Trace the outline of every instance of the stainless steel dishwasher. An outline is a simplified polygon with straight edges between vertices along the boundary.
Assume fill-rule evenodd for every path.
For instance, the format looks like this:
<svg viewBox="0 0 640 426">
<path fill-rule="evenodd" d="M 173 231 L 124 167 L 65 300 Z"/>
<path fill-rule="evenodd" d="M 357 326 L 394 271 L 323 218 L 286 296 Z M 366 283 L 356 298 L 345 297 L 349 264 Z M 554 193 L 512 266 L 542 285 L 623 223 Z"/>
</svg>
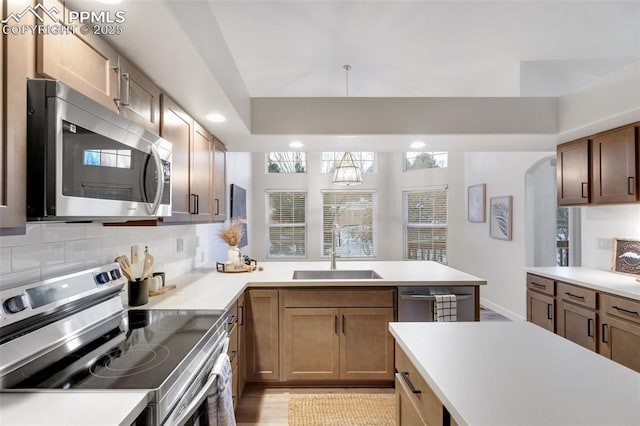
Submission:
<svg viewBox="0 0 640 426">
<path fill-rule="evenodd" d="M 398 321 L 403 322 L 433 322 L 433 310 L 434 296 L 440 294 L 455 294 L 457 303 L 457 321 L 474 321 L 475 299 L 475 290 L 473 286 L 438 287 L 430 286 L 417 286 L 413 287 L 398 287 Z"/>
</svg>

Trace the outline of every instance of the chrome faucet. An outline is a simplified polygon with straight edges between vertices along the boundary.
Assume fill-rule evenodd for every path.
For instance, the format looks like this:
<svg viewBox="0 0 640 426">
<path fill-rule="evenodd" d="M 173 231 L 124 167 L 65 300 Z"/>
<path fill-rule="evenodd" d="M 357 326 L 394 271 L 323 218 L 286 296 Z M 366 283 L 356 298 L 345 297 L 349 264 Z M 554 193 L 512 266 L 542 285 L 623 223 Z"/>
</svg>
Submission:
<svg viewBox="0 0 640 426">
<path fill-rule="evenodd" d="M 332 242 L 331 261 L 330 270 L 336 270 L 336 257 L 338 257 L 335 249 L 341 245 L 340 238 L 340 227 L 335 221 L 332 227 Z"/>
</svg>

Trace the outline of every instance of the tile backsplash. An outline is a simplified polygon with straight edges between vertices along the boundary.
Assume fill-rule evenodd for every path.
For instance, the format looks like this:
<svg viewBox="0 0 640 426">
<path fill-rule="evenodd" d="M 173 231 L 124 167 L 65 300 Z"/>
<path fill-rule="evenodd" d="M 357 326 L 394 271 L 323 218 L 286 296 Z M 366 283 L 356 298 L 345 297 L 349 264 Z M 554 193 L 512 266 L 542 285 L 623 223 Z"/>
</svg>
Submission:
<svg viewBox="0 0 640 426">
<path fill-rule="evenodd" d="M 142 254 L 146 245 L 155 259 L 154 271 L 164 271 L 168 279 L 184 274 L 193 268 L 195 264 L 209 258 L 209 245 L 197 246 L 200 239 L 197 234 L 210 234 L 209 225 L 186 225 L 155 227 L 108 227 L 98 223 L 80 224 L 52 223 L 32 223 L 27 225 L 25 235 L 0 237 L 0 288 L 7 288 L 50 277 L 112 262 L 118 255 L 126 255 L 130 257 L 131 245 L 138 245 Z"/>
</svg>

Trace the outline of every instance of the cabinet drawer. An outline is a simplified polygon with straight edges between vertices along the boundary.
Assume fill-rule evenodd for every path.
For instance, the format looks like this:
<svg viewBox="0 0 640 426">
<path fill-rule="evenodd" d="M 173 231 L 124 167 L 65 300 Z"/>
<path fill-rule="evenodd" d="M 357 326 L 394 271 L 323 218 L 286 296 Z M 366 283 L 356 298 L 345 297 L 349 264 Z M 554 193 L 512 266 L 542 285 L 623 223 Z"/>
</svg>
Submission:
<svg viewBox="0 0 640 426">
<path fill-rule="evenodd" d="M 442 425 L 444 416 L 444 407 L 438 398 L 433 392 L 401 348 L 396 343 L 396 368 L 398 371 L 398 380 L 402 380 L 409 389 L 413 397 L 415 397 L 415 405 L 418 407 L 419 415 L 428 425 Z"/>
<path fill-rule="evenodd" d="M 634 300 L 612 295 L 605 293 L 601 293 L 600 298 L 600 312 L 604 313 L 638 323 L 640 323 L 640 301 L 636 301 Z"/>
<path fill-rule="evenodd" d="M 554 280 L 552 279 L 532 274 L 527 274 L 527 286 L 530 290 L 548 294 L 554 297 L 555 293 L 555 287 Z"/>
<path fill-rule="evenodd" d="M 591 309 L 596 309 L 596 291 L 582 287 L 567 284 L 562 282 L 557 282 L 557 291 L 558 295 L 562 300 Z"/>
<path fill-rule="evenodd" d="M 227 330 L 230 331 L 237 322 L 238 324 L 238 307 L 236 302 L 234 302 L 232 306 L 228 309 Z"/>
<path fill-rule="evenodd" d="M 394 289 L 355 289 L 345 290 L 335 289 L 299 289 L 285 290 L 283 295 L 285 308 L 296 307 L 394 307 Z"/>
</svg>

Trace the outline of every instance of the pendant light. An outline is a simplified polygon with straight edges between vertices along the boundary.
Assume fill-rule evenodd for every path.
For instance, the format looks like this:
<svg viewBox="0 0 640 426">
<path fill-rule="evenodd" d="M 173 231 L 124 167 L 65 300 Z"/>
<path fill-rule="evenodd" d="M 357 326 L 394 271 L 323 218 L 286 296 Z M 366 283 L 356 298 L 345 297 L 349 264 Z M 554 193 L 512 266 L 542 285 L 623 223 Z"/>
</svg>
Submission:
<svg viewBox="0 0 640 426">
<path fill-rule="evenodd" d="M 362 174 L 360 169 L 355 162 L 350 152 L 345 152 L 342 157 L 339 164 L 335 169 L 333 180 L 333 184 L 346 186 L 362 184 Z M 349 97 L 348 86 L 348 74 L 351 68 L 351 65 L 344 65 L 346 77 L 346 97 Z"/>
</svg>

